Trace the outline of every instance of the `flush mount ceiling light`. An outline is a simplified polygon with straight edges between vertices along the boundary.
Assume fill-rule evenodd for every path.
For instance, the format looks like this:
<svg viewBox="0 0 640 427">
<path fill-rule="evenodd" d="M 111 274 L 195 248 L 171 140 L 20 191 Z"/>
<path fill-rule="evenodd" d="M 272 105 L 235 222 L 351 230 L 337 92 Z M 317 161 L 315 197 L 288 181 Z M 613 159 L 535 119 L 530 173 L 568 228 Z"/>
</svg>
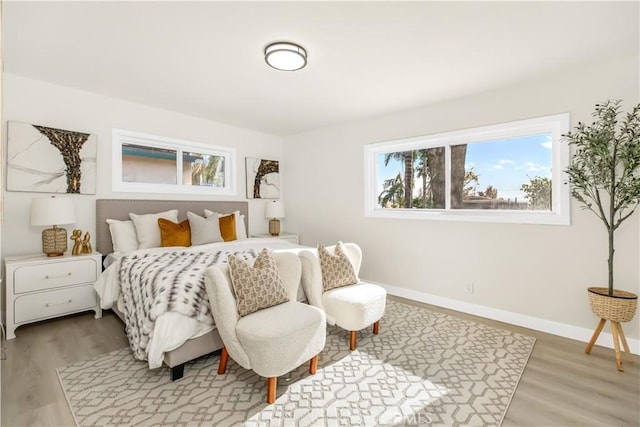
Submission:
<svg viewBox="0 0 640 427">
<path fill-rule="evenodd" d="M 288 42 L 274 42 L 265 47 L 264 53 L 266 63 L 273 68 L 284 71 L 295 71 L 301 69 L 307 65 L 307 53 L 304 48 L 296 44 Z"/>
</svg>

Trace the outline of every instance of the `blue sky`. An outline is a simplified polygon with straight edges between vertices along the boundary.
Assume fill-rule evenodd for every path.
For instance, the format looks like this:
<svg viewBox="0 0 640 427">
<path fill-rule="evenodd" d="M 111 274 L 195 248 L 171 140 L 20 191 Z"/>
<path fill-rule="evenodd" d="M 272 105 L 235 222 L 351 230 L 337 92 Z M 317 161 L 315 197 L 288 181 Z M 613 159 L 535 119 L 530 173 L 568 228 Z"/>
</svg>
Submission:
<svg viewBox="0 0 640 427">
<path fill-rule="evenodd" d="M 465 170 L 472 168 L 479 177 L 478 191 L 484 191 L 489 184 L 498 189 L 498 197 L 506 199 L 517 197 L 519 201 L 524 200 L 524 196 L 520 190 L 521 185 L 529 182 L 529 178 L 533 178 L 537 176 L 551 178 L 551 134 L 539 134 L 529 136 L 467 144 Z M 403 168 L 402 162 L 391 160 L 387 166 L 384 165 L 384 154 L 380 154 L 377 160 L 378 172 L 378 195 L 382 190 L 382 182 L 397 175 Z M 419 191 L 416 185 L 415 192 Z"/>
</svg>

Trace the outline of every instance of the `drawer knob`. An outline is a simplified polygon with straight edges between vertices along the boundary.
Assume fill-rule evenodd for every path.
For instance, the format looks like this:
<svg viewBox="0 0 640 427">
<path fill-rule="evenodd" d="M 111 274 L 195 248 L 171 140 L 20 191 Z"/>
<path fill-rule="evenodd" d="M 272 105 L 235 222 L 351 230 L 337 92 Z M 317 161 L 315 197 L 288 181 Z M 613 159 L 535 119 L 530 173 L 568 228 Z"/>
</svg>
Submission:
<svg viewBox="0 0 640 427">
<path fill-rule="evenodd" d="M 69 273 L 58 275 L 47 275 L 46 274 L 45 279 L 51 279 L 67 277 L 71 276 L 72 274 L 71 272 L 67 272 Z"/>
<path fill-rule="evenodd" d="M 45 307 L 50 307 L 59 305 L 68 304 L 72 302 L 72 299 L 68 299 L 68 300 L 57 302 L 51 303 L 47 303 L 46 302 Z"/>
</svg>

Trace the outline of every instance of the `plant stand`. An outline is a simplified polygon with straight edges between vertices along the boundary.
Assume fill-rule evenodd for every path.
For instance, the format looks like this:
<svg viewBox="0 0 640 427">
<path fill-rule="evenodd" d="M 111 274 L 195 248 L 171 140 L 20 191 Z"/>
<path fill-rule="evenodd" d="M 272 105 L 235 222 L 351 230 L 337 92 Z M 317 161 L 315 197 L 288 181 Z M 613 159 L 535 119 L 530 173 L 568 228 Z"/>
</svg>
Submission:
<svg viewBox="0 0 640 427">
<path fill-rule="evenodd" d="M 637 295 L 625 291 L 615 290 L 613 295 L 609 297 L 607 288 L 595 287 L 589 287 L 588 292 L 589 300 L 593 313 L 601 318 L 590 340 L 585 349 L 585 353 L 589 354 L 608 319 L 611 323 L 611 327 L 615 352 L 616 364 L 618 371 L 624 372 L 621 353 L 621 344 L 624 349 L 627 360 L 632 364 L 633 360 L 620 322 L 628 322 L 633 319 L 637 306 Z"/>
<path fill-rule="evenodd" d="M 611 320 L 611 327 L 613 338 L 615 352 L 616 364 L 618 371 L 622 372 L 624 371 L 621 353 L 620 344 L 621 342 L 627 359 L 631 364 L 633 360 L 620 322 Z M 585 349 L 585 353 L 589 354 L 602 330 L 604 327 L 607 319 L 602 318 L 598 324 L 590 341 Z"/>
</svg>

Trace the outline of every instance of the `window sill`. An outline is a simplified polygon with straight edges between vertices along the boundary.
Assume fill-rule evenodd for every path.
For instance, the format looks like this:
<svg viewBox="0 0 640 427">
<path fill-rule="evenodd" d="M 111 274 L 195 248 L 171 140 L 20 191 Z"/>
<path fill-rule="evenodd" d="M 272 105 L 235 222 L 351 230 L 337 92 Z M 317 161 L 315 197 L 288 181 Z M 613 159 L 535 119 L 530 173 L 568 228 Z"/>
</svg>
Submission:
<svg viewBox="0 0 640 427">
<path fill-rule="evenodd" d="M 474 211 L 462 210 L 458 211 L 432 210 L 428 211 L 412 209 L 376 209 L 365 212 L 365 217 L 376 218 L 403 219 L 440 221 L 475 222 L 499 223 L 534 224 L 559 225 L 570 225 L 570 219 L 568 214 L 562 215 L 553 212 L 529 211 L 508 211 L 500 210 Z"/>
</svg>

